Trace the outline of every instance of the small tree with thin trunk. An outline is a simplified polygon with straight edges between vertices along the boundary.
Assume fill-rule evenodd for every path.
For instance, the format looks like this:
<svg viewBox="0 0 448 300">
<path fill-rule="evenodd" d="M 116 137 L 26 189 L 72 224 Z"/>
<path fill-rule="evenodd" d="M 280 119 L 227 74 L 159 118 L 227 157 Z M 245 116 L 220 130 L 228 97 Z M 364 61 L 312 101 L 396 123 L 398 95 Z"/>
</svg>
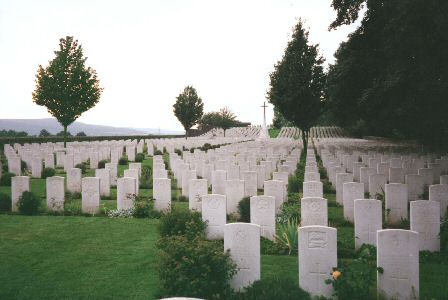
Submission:
<svg viewBox="0 0 448 300">
<path fill-rule="evenodd" d="M 323 58 L 318 54 L 318 45 L 308 45 L 308 33 L 303 27 L 301 19 L 294 28 L 291 41 L 289 41 L 282 59 L 275 66 L 275 70 L 270 75 L 270 89 L 268 93 L 269 102 L 289 121 L 302 130 L 302 138 L 303 144 L 306 150 L 310 130 L 316 123 L 322 111 L 325 92 L 326 76 L 323 69 Z"/>
<path fill-rule="evenodd" d="M 102 90 L 99 85 L 99 81 L 95 70 L 85 66 L 86 58 L 83 54 L 82 46 L 71 36 L 60 39 L 59 50 L 55 51 L 55 58 L 49 62 L 49 65 L 44 69 L 40 64 L 36 78 L 36 87 L 32 95 L 34 103 L 46 107 L 49 113 L 57 119 L 64 129 L 64 148 L 66 145 L 67 127 L 71 124 L 83 113 L 96 105 L 100 98 Z"/>
<path fill-rule="evenodd" d="M 225 108 L 220 109 L 219 114 L 220 118 L 219 119 L 219 124 L 218 126 L 223 129 L 224 133 L 224 138 L 225 136 L 226 130 L 237 125 L 239 123 L 236 119 L 236 118 L 235 114 L 227 107 L 223 107 Z"/>
<path fill-rule="evenodd" d="M 187 86 L 179 95 L 174 105 L 173 104 L 174 113 L 177 118 L 183 126 L 185 130 L 185 138 L 187 139 L 188 135 L 188 131 L 200 120 L 203 114 L 203 107 L 204 105 L 201 98 L 198 95 L 195 89 L 191 86 Z"/>
</svg>

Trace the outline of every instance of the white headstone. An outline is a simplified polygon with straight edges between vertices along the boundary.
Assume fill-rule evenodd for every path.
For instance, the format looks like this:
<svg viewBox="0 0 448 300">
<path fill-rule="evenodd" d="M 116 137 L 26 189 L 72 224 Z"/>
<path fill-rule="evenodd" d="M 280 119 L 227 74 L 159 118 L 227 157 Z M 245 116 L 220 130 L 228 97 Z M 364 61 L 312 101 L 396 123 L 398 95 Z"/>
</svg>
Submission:
<svg viewBox="0 0 448 300">
<path fill-rule="evenodd" d="M 202 196 L 202 217 L 203 221 L 207 222 L 206 234 L 208 239 L 224 239 L 224 226 L 226 223 L 227 214 L 226 216 L 226 196 L 217 194 L 208 194 Z"/>
<path fill-rule="evenodd" d="M 354 201 L 357 199 L 364 199 L 364 185 L 363 183 L 351 182 L 347 182 L 343 184 L 343 191 L 342 195 L 343 201 L 343 208 L 344 218 L 352 222 L 354 221 Z"/>
<path fill-rule="evenodd" d="M 242 179 L 244 180 L 245 184 L 245 197 L 256 196 L 257 194 L 257 173 L 254 171 L 243 171 L 242 174 Z"/>
<path fill-rule="evenodd" d="M 333 291 L 332 285 L 324 282 L 331 277 L 332 269 L 337 267 L 337 229 L 324 226 L 304 226 L 299 228 L 298 232 L 299 242 L 299 286 L 304 290 L 308 292 L 313 296 L 323 296 L 331 299 Z"/>
<path fill-rule="evenodd" d="M 100 197 L 100 179 L 96 177 L 83 177 L 82 180 L 82 212 L 86 213 L 93 214 L 99 213 Z"/>
<path fill-rule="evenodd" d="M 250 199 L 250 219 L 251 223 L 259 225 L 261 228 L 261 236 L 262 236 L 273 241 L 276 233 L 275 206 L 275 198 L 271 196 L 252 196 Z"/>
<path fill-rule="evenodd" d="M 440 230 L 440 205 L 437 201 L 418 200 L 410 202 L 410 229 L 413 231 L 418 232 L 419 246 L 419 251 L 440 251 L 440 240 L 439 236 Z"/>
<path fill-rule="evenodd" d="M 415 174 L 409 174 L 405 176 L 405 181 L 408 187 L 408 200 L 411 201 L 421 199 L 424 193 L 424 180 L 423 176 Z"/>
<path fill-rule="evenodd" d="M 110 197 L 110 170 L 108 169 L 96 169 L 95 172 L 95 177 L 101 178 L 100 179 L 100 196 Z"/>
<path fill-rule="evenodd" d="M 386 184 L 385 195 L 386 222 L 393 224 L 399 223 L 403 219 L 408 219 L 408 202 L 407 195 L 408 197 L 407 184 L 402 184 L 394 183 L 392 184 Z"/>
<path fill-rule="evenodd" d="M 419 299 L 419 256 L 418 233 L 413 231 L 397 229 L 388 229 L 378 231 L 377 238 L 377 266 L 383 269 L 377 272 L 377 278 L 378 292 L 380 296 L 386 299 Z"/>
<path fill-rule="evenodd" d="M 303 182 L 303 197 L 316 197 L 323 198 L 323 186 L 322 182 L 314 181 L 311 181 L 307 182 Z"/>
<path fill-rule="evenodd" d="M 118 210 L 129 209 L 134 208 L 134 203 L 136 192 L 136 179 L 133 177 L 122 177 L 117 180 L 117 208 Z"/>
<path fill-rule="evenodd" d="M 363 244 L 366 244 L 376 246 L 377 230 L 382 230 L 382 204 L 380 200 L 368 199 L 356 199 L 354 202 L 354 217 L 355 239 L 355 249 L 359 249 Z"/>
<path fill-rule="evenodd" d="M 30 178 L 27 176 L 15 176 L 11 178 L 11 189 L 12 211 L 14 212 L 18 212 L 18 207 L 17 205 L 20 198 L 25 191 L 30 191 Z"/>
<path fill-rule="evenodd" d="M 225 193 L 225 186 L 227 178 L 227 172 L 223 170 L 215 170 L 213 171 L 212 172 L 212 193 L 215 194 L 219 194 L 224 195 Z"/>
<path fill-rule="evenodd" d="M 387 183 L 387 176 L 382 174 L 374 174 L 369 177 L 369 193 L 371 198 L 375 197 L 378 194 L 384 194 L 385 190 L 385 186 Z"/>
<path fill-rule="evenodd" d="M 337 173 L 336 176 L 336 199 L 337 203 L 342 204 L 343 204 L 343 187 L 344 183 L 353 181 L 353 174 L 345 173 Z M 364 198 L 363 196 L 361 199 Z"/>
<path fill-rule="evenodd" d="M 65 178 L 58 176 L 54 176 L 52 177 L 47 177 L 46 182 L 46 190 L 47 204 L 47 208 L 51 211 L 64 211 L 65 193 Z"/>
<path fill-rule="evenodd" d="M 264 195 L 269 196 L 273 196 L 275 200 L 275 205 L 276 211 L 279 211 L 284 199 L 284 184 L 282 181 L 276 180 L 269 180 L 264 182 Z"/>
<path fill-rule="evenodd" d="M 154 209 L 158 211 L 169 211 L 171 208 L 171 179 L 163 178 L 153 178 L 153 191 L 154 205 Z"/>
<path fill-rule="evenodd" d="M 192 210 L 201 211 L 202 208 L 201 197 L 208 194 L 208 189 L 207 180 L 205 179 L 190 179 L 189 184 L 189 209 Z"/>
<path fill-rule="evenodd" d="M 139 196 L 139 179 L 138 170 L 136 169 L 126 169 L 128 170 L 124 170 L 124 177 L 130 177 L 135 179 L 135 195 Z"/>
<path fill-rule="evenodd" d="M 73 193 L 80 193 L 81 191 L 81 186 L 82 170 L 78 168 L 73 168 L 67 171 L 67 191 Z"/>
<path fill-rule="evenodd" d="M 248 223 L 232 223 L 224 225 L 224 250 L 230 250 L 230 256 L 237 266 L 237 273 L 232 278 L 230 284 L 234 290 L 239 291 L 260 279 L 260 226 Z"/>
<path fill-rule="evenodd" d="M 328 208 L 327 199 L 315 197 L 306 197 L 301 199 L 301 225 L 304 226 L 316 225 L 323 226 L 328 226 Z"/>
<path fill-rule="evenodd" d="M 238 211 L 238 205 L 240 201 L 244 198 L 244 181 L 242 180 L 226 180 L 226 186 L 225 193 L 227 201 L 227 213 L 230 214 L 237 213 Z"/>
<path fill-rule="evenodd" d="M 429 188 L 429 200 L 438 202 L 440 205 L 440 213 L 442 218 L 446 216 L 447 215 L 448 203 L 448 185 L 441 184 L 437 184 L 435 185 L 430 185 Z"/>
</svg>

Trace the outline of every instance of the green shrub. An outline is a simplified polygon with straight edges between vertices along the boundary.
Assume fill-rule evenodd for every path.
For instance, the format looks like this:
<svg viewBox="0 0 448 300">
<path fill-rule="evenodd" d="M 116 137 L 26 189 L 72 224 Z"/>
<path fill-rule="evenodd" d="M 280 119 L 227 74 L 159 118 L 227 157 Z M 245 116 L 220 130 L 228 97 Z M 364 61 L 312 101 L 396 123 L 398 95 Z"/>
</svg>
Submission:
<svg viewBox="0 0 448 300">
<path fill-rule="evenodd" d="M 145 155 L 142 153 L 137 153 L 135 157 L 135 162 L 143 162 L 144 158 L 145 160 Z"/>
<path fill-rule="evenodd" d="M 301 219 L 300 214 L 301 209 L 300 202 L 298 201 L 289 201 L 283 203 L 280 208 L 280 212 L 277 215 L 277 222 L 281 224 L 286 224 L 288 221 L 293 219 L 298 221 L 299 223 Z"/>
<path fill-rule="evenodd" d="M 19 212 L 25 215 L 32 215 L 37 214 L 41 199 L 35 195 L 35 194 L 31 192 L 25 191 L 19 199 L 17 203 Z"/>
<path fill-rule="evenodd" d="M 174 152 L 177 153 L 181 158 L 182 156 L 182 151 L 179 149 L 175 149 Z"/>
<path fill-rule="evenodd" d="M 185 195 L 181 195 L 178 197 L 178 201 L 181 202 L 188 202 L 189 201 L 188 197 L 184 196 Z"/>
<path fill-rule="evenodd" d="M 146 199 L 142 197 L 138 196 L 136 196 L 134 202 L 134 211 L 133 216 L 137 218 L 155 218 L 160 216 L 159 212 L 154 210 L 154 201 L 151 199 Z"/>
<path fill-rule="evenodd" d="M 369 245 L 363 245 L 356 254 L 357 258 L 352 260 L 341 260 L 339 263 L 339 268 L 335 268 L 332 274 L 332 278 L 326 280 L 326 284 L 332 284 L 334 289 L 334 295 L 339 299 L 353 299 L 357 300 L 372 299 L 377 299 L 375 289 L 377 272 L 376 261 L 376 247 Z"/>
<path fill-rule="evenodd" d="M 244 291 L 237 294 L 234 298 L 236 300 L 266 300 L 279 299 L 284 300 L 311 299 L 310 295 L 306 291 L 302 290 L 294 280 L 287 278 L 267 278 L 256 281 L 250 286 L 244 289 Z"/>
<path fill-rule="evenodd" d="M 7 172 L 3 174 L 2 175 L 0 179 L 0 186 L 11 186 L 11 178 L 15 176 L 15 174 L 8 172 Z"/>
<path fill-rule="evenodd" d="M 108 160 L 100 160 L 98 164 L 98 168 L 100 169 L 104 169 L 106 164 L 107 162 L 108 164 Z"/>
<path fill-rule="evenodd" d="M 448 254 L 448 207 L 447 209 L 446 216 L 441 224 L 440 233 L 439 232 L 440 240 L 441 252 Z"/>
<path fill-rule="evenodd" d="M 160 292 L 162 297 L 184 296 L 195 297 L 205 299 L 222 299 L 231 293 L 229 284 L 229 280 L 236 272 L 236 266 L 230 258 L 229 252 L 224 252 L 221 245 L 204 239 L 198 238 L 191 240 L 183 236 L 173 236 L 160 239 L 157 244 L 160 252 L 157 269 L 161 286 Z"/>
<path fill-rule="evenodd" d="M 163 155 L 163 153 L 159 150 L 157 149 L 154 151 L 154 155 Z"/>
<path fill-rule="evenodd" d="M 11 198 L 8 194 L 0 193 L 0 211 L 6 212 L 11 211 L 11 204 L 12 206 Z"/>
<path fill-rule="evenodd" d="M 150 167 L 145 165 L 143 166 L 142 167 L 140 183 L 140 188 L 143 189 L 151 189 L 153 186 L 152 179 L 151 181 L 151 176 L 152 172 Z"/>
<path fill-rule="evenodd" d="M 239 221 L 241 222 L 245 222 L 250 223 L 250 199 L 249 197 L 245 197 L 238 203 Z"/>
<path fill-rule="evenodd" d="M 85 174 L 87 170 L 87 168 L 85 164 L 81 163 L 82 164 L 77 164 L 76 163 L 75 168 L 77 168 L 81 169 L 82 174 Z"/>
<path fill-rule="evenodd" d="M 159 222 L 158 227 L 159 232 L 161 237 L 164 237 L 176 235 L 186 235 L 189 239 L 193 239 L 199 236 L 205 236 L 206 223 L 202 220 L 201 213 L 197 212 L 193 212 L 189 210 L 182 210 L 174 209 L 170 212 L 162 215 Z"/>
<path fill-rule="evenodd" d="M 290 219 L 287 223 L 283 224 L 278 224 L 276 240 L 279 243 L 284 247 L 288 248 L 288 255 L 291 255 L 291 253 L 297 253 L 298 247 L 298 230 L 299 222 L 295 219 Z"/>
<path fill-rule="evenodd" d="M 25 161 L 21 160 L 21 170 L 24 174 L 27 170 L 27 165 Z"/>
<path fill-rule="evenodd" d="M 8 171 L 8 165 L 7 161 L 1 161 L 2 165 L 2 169 L 3 173 L 9 172 Z"/>
<path fill-rule="evenodd" d="M 42 173 L 42 178 L 43 178 L 46 179 L 44 178 L 55 176 L 56 172 L 56 170 L 52 168 L 45 168 Z"/>
<path fill-rule="evenodd" d="M 300 191 L 300 187 L 299 182 L 296 176 L 289 176 L 288 181 L 288 193 L 298 193 Z"/>
<path fill-rule="evenodd" d="M 122 156 L 119 160 L 119 165 L 127 165 L 128 163 L 128 157 L 126 156 Z"/>
<path fill-rule="evenodd" d="M 287 246 L 284 244 L 261 237 L 260 246 L 261 250 L 261 254 L 266 255 L 283 255 L 288 254 L 289 250 Z"/>
</svg>

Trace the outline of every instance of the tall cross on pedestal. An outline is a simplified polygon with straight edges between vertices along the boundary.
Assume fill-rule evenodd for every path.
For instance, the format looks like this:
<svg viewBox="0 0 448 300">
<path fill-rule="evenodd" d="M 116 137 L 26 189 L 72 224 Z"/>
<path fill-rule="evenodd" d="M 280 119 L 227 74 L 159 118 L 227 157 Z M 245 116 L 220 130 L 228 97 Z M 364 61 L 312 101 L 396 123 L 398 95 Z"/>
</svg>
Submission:
<svg viewBox="0 0 448 300">
<path fill-rule="evenodd" d="M 265 101 L 261 107 L 263 108 L 263 114 L 264 112 L 263 118 L 264 116 L 263 121 L 263 125 L 266 126 L 266 111 L 267 105 L 265 103 Z"/>
</svg>

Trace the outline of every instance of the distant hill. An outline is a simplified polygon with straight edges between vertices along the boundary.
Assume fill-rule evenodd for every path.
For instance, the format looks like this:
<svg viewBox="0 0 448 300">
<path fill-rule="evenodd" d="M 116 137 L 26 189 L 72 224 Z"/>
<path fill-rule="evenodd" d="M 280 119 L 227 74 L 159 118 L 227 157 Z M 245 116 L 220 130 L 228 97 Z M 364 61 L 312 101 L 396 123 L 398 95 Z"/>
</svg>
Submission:
<svg viewBox="0 0 448 300">
<path fill-rule="evenodd" d="M 85 132 L 87 136 L 103 136 L 126 135 L 133 135 L 160 134 L 164 135 L 167 134 L 181 134 L 184 132 L 170 130 L 150 128 L 130 128 L 88 124 L 76 121 L 68 127 L 68 131 L 73 135 L 75 135 L 81 131 Z M 48 130 L 51 134 L 55 134 L 63 130 L 63 127 L 53 118 L 47 118 L 43 119 L 0 119 L 0 130 L 7 130 L 24 131 L 31 135 L 38 135 L 42 129 Z"/>
</svg>

